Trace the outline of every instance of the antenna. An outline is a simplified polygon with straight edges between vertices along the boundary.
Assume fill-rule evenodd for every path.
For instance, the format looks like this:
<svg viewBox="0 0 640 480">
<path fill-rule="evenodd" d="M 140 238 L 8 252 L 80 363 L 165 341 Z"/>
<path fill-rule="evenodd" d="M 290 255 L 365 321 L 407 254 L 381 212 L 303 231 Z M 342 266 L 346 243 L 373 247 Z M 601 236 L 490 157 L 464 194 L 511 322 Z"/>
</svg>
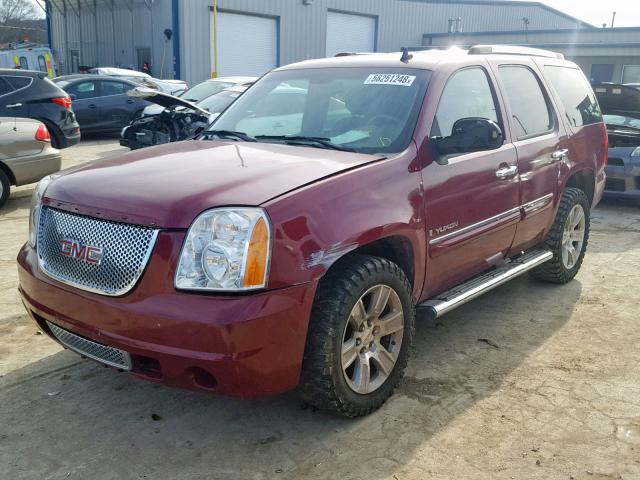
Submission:
<svg viewBox="0 0 640 480">
<path fill-rule="evenodd" d="M 402 56 L 400 60 L 400 61 L 404 63 L 408 63 L 410 59 L 414 58 L 412 57 L 414 56 L 410 53 L 409 52 L 409 48 L 407 47 L 403 47 L 402 50 Z"/>
</svg>

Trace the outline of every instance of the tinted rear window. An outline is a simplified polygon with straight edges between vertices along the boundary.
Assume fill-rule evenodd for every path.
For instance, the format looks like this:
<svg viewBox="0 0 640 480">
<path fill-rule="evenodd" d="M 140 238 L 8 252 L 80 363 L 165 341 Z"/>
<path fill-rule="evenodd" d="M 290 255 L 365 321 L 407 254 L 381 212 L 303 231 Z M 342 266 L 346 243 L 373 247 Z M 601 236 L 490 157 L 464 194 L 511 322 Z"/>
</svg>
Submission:
<svg viewBox="0 0 640 480">
<path fill-rule="evenodd" d="M 32 81 L 32 79 L 28 77 L 15 77 L 11 76 L 13 77 L 5 77 L 5 78 L 13 88 L 14 90 L 18 90 L 19 89 L 24 88 L 30 85 Z"/>
<path fill-rule="evenodd" d="M 602 115 L 594 94 L 580 70 L 568 67 L 550 66 L 546 66 L 545 70 L 550 81 L 565 107 L 567 119 L 572 126 L 577 127 L 602 122 Z"/>
<path fill-rule="evenodd" d="M 550 131 L 553 126 L 553 118 L 549 110 L 546 99 L 535 75 L 527 66 L 501 66 L 499 70 L 507 95 L 515 128 L 518 138 L 526 137 L 540 134 Z"/>
</svg>

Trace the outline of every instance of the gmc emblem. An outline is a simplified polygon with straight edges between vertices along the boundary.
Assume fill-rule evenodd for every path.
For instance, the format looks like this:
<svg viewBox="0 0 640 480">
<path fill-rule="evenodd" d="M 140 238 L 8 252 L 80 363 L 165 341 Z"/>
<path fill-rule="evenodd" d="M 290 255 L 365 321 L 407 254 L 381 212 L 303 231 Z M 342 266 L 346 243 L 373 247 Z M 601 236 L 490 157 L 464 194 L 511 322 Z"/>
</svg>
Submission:
<svg viewBox="0 0 640 480">
<path fill-rule="evenodd" d="M 61 240 L 61 254 L 74 259 L 79 260 L 91 265 L 98 265 L 101 263 L 103 256 L 103 248 L 101 247 L 87 245 L 83 245 L 79 242 L 75 240 L 65 240 Z"/>
</svg>

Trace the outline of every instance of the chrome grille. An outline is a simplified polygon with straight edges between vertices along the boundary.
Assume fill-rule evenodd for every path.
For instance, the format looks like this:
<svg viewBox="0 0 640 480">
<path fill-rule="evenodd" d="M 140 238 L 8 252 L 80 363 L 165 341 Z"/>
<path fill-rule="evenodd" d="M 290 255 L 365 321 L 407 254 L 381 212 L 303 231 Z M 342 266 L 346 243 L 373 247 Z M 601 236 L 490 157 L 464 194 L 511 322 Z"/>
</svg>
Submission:
<svg viewBox="0 0 640 480">
<path fill-rule="evenodd" d="M 54 324 L 47 321 L 48 326 L 53 334 L 63 345 L 80 354 L 97 361 L 124 370 L 131 370 L 132 366 L 131 358 L 129 353 L 125 351 L 98 343 L 77 335 Z"/>
<path fill-rule="evenodd" d="M 40 266 L 44 272 L 53 278 L 81 289 L 105 295 L 116 296 L 125 294 L 132 289 L 140 277 L 146 266 L 154 246 L 158 231 L 150 228 L 114 222 L 73 214 L 44 206 L 40 215 L 37 242 L 37 249 Z M 77 246 L 76 254 L 84 245 L 101 248 L 101 257 L 98 263 L 91 263 L 76 255 L 63 255 L 63 243 L 73 242 Z"/>
</svg>

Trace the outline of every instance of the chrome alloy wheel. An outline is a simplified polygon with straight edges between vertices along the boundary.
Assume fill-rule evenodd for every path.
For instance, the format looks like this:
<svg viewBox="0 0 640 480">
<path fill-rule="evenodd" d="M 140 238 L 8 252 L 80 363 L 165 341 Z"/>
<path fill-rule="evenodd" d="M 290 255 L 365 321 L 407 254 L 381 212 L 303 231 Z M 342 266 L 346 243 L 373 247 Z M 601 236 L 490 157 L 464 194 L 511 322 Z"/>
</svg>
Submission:
<svg viewBox="0 0 640 480">
<path fill-rule="evenodd" d="M 359 394 L 368 394 L 381 387 L 392 372 L 397 361 L 402 345 L 404 326 L 404 314 L 402 304 L 398 295 L 391 287 L 384 285 L 375 285 L 367 290 L 357 301 L 351 312 L 343 334 L 341 356 L 341 365 L 346 382 L 353 391 Z"/>
<path fill-rule="evenodd" d="M 565 267 L 569 270 L 573 268 L 577 263 L 582 250 L 585 236 L 586 220 L 584 209 L 581 204 L 576 204 L 570 211 L 564 226 L 562 241 L 562 261 Z"/>
</svg>

